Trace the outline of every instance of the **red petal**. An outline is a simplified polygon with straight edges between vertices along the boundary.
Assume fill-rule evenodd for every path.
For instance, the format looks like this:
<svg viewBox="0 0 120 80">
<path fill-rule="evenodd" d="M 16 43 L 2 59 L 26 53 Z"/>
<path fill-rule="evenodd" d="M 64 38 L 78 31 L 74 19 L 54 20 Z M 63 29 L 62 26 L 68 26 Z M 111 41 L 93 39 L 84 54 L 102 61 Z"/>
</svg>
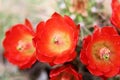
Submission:
<svg viewBox="0 0 120 80">
<path fill-rule="evenodd" d="M 45 22 L 41 21 L 43 22 L 40 22 L 37 26 L 36 33 L 37 31 L 38 36 L 40 36 L 40 35 L 43 31 L 45 26 Z"/>
<path fill-rule="evenodd" d="M 111 17 L 111 21 L 113 25 L 119 29 L 120 27 L 120 22 L 119 24 L 120 19 L 116 13 L 113 13 Z"/>
<path fill-rule="evenodd" d="M 55 58 L 55 56 L 52 57 L 46 56 L 43 54 L 38 52 L 36 53 L 37 59 L 41 62 L 45 62 L 52 63 Z"/>
<path fill-rule="evenodd" d="M 27 28 L 33 31 L 33 28 L 31 22 L 27 19 L 25 19 L 25 24 Z"/>
<path fill-rule="evenodd" d="M 111 21 L 114 26 L 115 24 L 115 27 L 120 28 L 120 22 L 119 24 L 120 20 L 120 16 L 119 18 L 120 14 L 119 11 L 120 7 L 120 3 L 119 0 L 112 0 L 111 7 L 112 5 L 112 12 Z"/>
<path fill-rule="evenodd" d="M 98 37 L 99 36 L 101 32 L 101 28 L 97 26 L 94 27 L 93 37 Z"/>
<path fill-rule="evenodd" d="M 118 34 L 115 28 L 113 27 L 108 26 L 104 26 L 101 30 L 101 34 L 114 35 L 112 36 L 118 35 Z"/>
<path fill-rule="evenodd" d="M 118 74 L 119 73 L 119 69 L 120 68 L 116 67 L 113 66 L 110 71 L 105 74 L 104 73 L 105 77 L 112 77 Z"/>
<path fill-rule="evenodd" d="M 18 66 L 19 66 L 20 69 L 24 69 L 29 68 L 36 62 L 36 58 L 34 54 L 32 55 L 34 56 L 22 56 L 18 53 L 14 54 L 6 52 L 7 53 L 4 53 L 5 58 L 12 63 Z"/>
<path fill-rule="evenodd" d="M 68 73 L 72 76 L 74 76 L 75 80 L 82 80 L 82 78 L 81 74 L 78 74 L 71 65 L 63 65 L 63 66 L 52 70 L 50 73 L 50 80 L 56 80 L 56 78 L 61 77 L 59 76 L 63 73 Z"/>
<path fill-rule="evenodd" d="M 67 24 L 72 28 L 75 29 L 75 33 L 74 34 L 76 41 L 78 41 L 78 37 L 80 30 L 80 25 L 78 25 L 76 26 L 73 20 L 69 17 L 68 16 L 64 16 L 64 19 Z M 75 44 L 76 44 L 76 43 L 75 42 Z"/>
<path fill-rule="evenodd" d="M 96 76 L 100 76 L 104 74 L 100 71 L 95 69 L 93 69 L 88 66 L 89 67 L 87 67 L 91 74 L 95 75 Z"/>
<path fill-rule="evenodd" d="M 27 59 L 28 62 L 24 62 L 24 65 L 22 62 L 21 65 L 19 67 L 21 68 L 19 69 L 31 68 L 31 67 L 36 61 L 36 55 L 34 53 L 33 56 L 30 57 L 28 61 Z"/>
<path fill-rule="evenodd" d="M 96 62 L 96 65 L 97 69 L 101 71 L 102 72 L 106 72 L 110 71 L 110 70 L 112 63 L 104 62 L 105 61 L 102 62 L 101 60 L 100 62 Z"/>
<path fill-rule="evenodd" d="M 65 15 L 64 18 L 64 19 L 68 25 L 70 25 L 71 28 L 76 29 L 77 29 L 77 27 L 74 22 L 71 18 Z"/>
<path fill-rule="evenodd" d="M 82 43 L 83 46 L 81 47 L 85 48 L 89 45 L 87 44 L 90 43 L 91 39 L 91 35 L 89 35 L 83 39 L 83 45 Z"/>
<path fill-rule="evenodd" d="M 62 72 L 65 70 L 65 66 L 63 66 L 58 68 L 57 68 L 50 71 L 50 76 L 51 78 L 57 76 Z"/>
<path fill-rule="evenodd" d="M 119 59 L 120 54 L 119 49 L 120 51 L 120 36 L 115 36 L 110 38 L 113 38 L 112 42 L 113 40 L 113 46 L 112 47 L 114 48 L 114 52 L 115 53 L 111 54 L 111 58 L 110 59 L 112 63 L 116 66 L 120 67 L 120 60 L 119 62 L 120 57 Z"/>
<path fill-rule="evenodd" d="M 58 19 L 62 18 L 62 16 L 56 12 L 54 14 L 53 12 L 52 18 L 58 18 Z"/>
<path fill-rule="evenodd" d="M 55 64 L 62 64 L 62 63 L 70 61 L 74 59 L 76 55 L 76 52 L 72 52 L 74 53 L 69 54 L 71 53 L 63 53 L 55 58 L 54 63 Z"/>
<path fill-rule="evenodd" d="M 76 79 L 76 80 L 82 80 L 82 75 L 77 73 L 71 65 L 68 65 L 68 67 L 67 70 L 69 73 L 72 73 Z M 69 69 L 69 68 L 71 68 Z M 70 69 L 72 69 L 70 70 Z"/>
<path fill-rule="evenodd" d="M 112 0 L 111 7 L 112 5 L 112 10 L 118 9 L 116 10 L 120 9 L 117 7 L 120 6 L 120 4 L 119 0 Z"/>
<path fill-rule="evenodd" d="M 88 60 L 86 54 L 87 53 L 83 50 L 81 50 L 80 55 L 80 59 L 83 64 L 87 65 L 88 64 Z"/>
<path fill-rule="evenodd" d="M 76 52 L 73 52 L 69 57 L 68 61 L 72 61 L 74 58 L 75 60 L 75 58 L 77 54 Z"/>
</svg>

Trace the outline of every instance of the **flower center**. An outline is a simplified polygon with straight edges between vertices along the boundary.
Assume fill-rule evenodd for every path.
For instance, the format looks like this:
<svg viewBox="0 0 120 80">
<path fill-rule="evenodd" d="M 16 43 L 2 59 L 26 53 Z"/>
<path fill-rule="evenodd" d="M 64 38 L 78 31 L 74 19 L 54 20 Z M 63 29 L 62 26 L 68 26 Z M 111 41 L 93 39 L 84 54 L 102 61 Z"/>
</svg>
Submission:
<svg viewBox="0 0 120 80">
<path fill-rule="evenodd" d="M 61 45 L 63 43 L 60 38 L 59 36 L 55 36 L 54 40 L 54 44 L 59 45 Z"/>
<path fill-rule="evenodd" d="M 16 47 L 16 49 L 21 53 L 25 53 L 23 54 L 29 55 L 33 54 L 35 50 L 34 46 L 33 46 L 31 38 L 30 39 L 28 38 L 29 39 L 26 38 L 24 39 L 22 41 L 22 39 L 18 41 L 18 43 Z"/>
<path fill-rule="evenodd" d="M 110 52 L 111 53 L 109 49 L 105 47 L 101 48 L 99 52 L 100 54 L 100 58 L 105 60 L 109 60 L 110 56 Z"/>
<path fill-rule="evenodd" d="M 71 40 L 69 34 L 61 32 L 58 32 L 54 33 L 51 37 L 52 39 L 50 41 L 49 47 L 51 51 L 56 53 L 59 54 L 66 50 L 68 50 L 71 46 Z"/>
</svg>

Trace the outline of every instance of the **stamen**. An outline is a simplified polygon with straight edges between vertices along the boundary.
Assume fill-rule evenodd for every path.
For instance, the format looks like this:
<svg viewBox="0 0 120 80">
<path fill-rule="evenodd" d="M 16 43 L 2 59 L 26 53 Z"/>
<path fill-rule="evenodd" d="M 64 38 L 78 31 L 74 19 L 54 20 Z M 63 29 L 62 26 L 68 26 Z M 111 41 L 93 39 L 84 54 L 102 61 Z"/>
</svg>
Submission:
<svg viewBox="0 0 120 80">
<path fill-rule="evenodd" d="M 25 43 L 23 41 L 19 41 L 18 43 L 17 50 L 21 51 L 24 50 L 25 46 Z"/>
<path fill-rule="evenodd" d="M 55 44 L 58 45 L 62 44 L 61 40 L 59 36 L 55 36 L 54 41 Z"/>
<path fill-rule="evenodd" d="M 110 56 L 110 50 L 108 48 L 104 47 L 102 48 L 101 48 L 99 52 L 100 52 L 100 58 L 105 60 L 109 60 Z"/>
</svg>

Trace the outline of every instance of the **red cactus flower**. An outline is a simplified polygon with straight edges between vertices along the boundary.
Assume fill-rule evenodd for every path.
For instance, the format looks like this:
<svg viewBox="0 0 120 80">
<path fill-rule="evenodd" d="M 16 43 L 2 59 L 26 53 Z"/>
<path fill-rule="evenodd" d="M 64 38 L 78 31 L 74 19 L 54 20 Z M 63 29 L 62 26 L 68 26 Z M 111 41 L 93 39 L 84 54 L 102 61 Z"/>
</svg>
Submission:
<svg viewBox="0 0 120 80">
<path fill-rule="evenodd" d="M 82 75 L 76 72 L 72 66 L 71 65 L 68 65 L 64 66 L 51 70 L 50 75 L 50 80 L 82 80 Z"/>
<path fill-rule="evenodd" d="M 112 12 L 111 19 L 112 24 L 117 28 L 118 28 L 119 31 L 120 29 L 120 11 L 119 13 L 120 8 L 120 4 L 119 0 L 112 0 L 112 5 L 111 3 L 112 8 Z"/>
<path fill-rule="evenodd" d="M 32 26 L 30 22 L 26 19 L 25 24 L 19 24 L 12 26 L 13 27 L 6 32 L 6 36 L 3 42 L 3 45 L 5 49 L 5 53 L 4 55 L 6 59 L 7 57 L 8 61 L 9 61 L 14 64 L 18 66 L 19 66 L 20 69 L 30 68 L 32 64 L 34 64 L 36 60 L 35 53 L 35 48 L 33 44 L 32 40 L 35 34 L 32 28 Z"/>
<path fill-rule="evenodd" d="M 47 62 L 53 65 L 56 64 L 61 64 L 65 62 L 70 61 L 74 59 L 76 55 L 75 49 L 78 39 L 79 27 L 75 25 L 75 23 L 67 16 L 62 17 L 62 16 L 57 13 L 54 13 L 50 19 L 45 22 L 40 22 L 37 27 L 36 38 L 35 36 L 34 40 L 37 50 L 36 55 L 39 61 L 43 62 Z"/>
<path fill-rule="evenodd" d="M 97 76 L 112 77 L 116 75 L 117 74 L 118 74 L 120 67 L 120 51 L 119 53 L 120 47 L 120 37 L 117 32 L 113 27 L 109 27 L 107 26 L 102 28 L 96 27 L 95 28 L 93 35 L 90 35 L 85 38 L 84 37 L 83 43 L 83 47 L 80 54 L 80 59 L 82 63 L 86 65 L 88 69 L 92 74 Z"/>
</svg>

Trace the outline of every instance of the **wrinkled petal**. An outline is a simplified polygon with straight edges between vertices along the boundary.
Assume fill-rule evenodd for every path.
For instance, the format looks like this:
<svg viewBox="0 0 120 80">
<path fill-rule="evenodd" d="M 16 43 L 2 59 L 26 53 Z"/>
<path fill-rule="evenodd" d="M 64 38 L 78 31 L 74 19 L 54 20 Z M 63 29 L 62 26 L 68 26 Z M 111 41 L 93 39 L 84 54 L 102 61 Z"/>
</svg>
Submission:
<svg viewBox="0 0 120 80">
<path fill-rule="evenodd" d="M 68 53 L 66 53 L 62 55 L 56 57 L 53 63 L 58 64 L 66 62 L 73 60 L 76 56 L 76 52 L 74 52 L 68 55 Z"/>
</svg>

